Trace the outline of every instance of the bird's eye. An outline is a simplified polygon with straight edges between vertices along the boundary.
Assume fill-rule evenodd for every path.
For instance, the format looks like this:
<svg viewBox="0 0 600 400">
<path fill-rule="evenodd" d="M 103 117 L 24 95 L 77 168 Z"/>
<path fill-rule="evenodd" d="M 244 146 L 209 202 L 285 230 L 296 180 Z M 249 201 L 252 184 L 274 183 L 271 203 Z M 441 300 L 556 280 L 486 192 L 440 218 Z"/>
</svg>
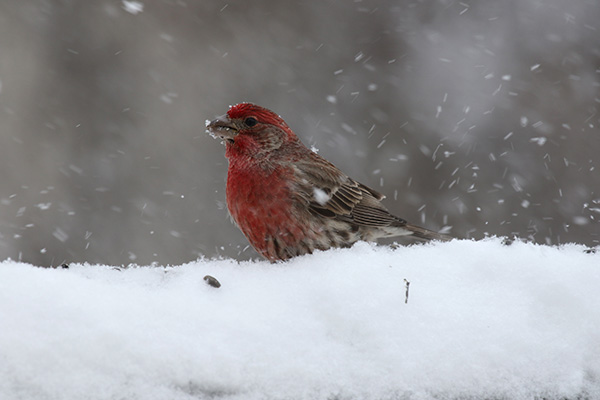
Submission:
<svg viewBox="0 0 600 400">
<path fill-rule="evenodd" d="M 257 119 L 253 117 L 249 117 L 244 120 L 245 125 L 249 126 L 247 127 L 252 127 L 256 125 L 258 121 L 257 120 Z"/>
</svg>

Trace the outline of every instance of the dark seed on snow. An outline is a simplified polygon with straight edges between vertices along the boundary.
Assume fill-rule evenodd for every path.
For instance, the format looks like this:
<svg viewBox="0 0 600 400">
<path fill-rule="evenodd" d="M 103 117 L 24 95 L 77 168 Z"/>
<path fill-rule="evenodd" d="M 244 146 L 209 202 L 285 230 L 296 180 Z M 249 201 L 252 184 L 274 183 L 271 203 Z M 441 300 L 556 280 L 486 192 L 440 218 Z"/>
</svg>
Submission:
<svg viewBox="0 0 600 400">
<path fill-rule="evenodd" d="M 219 281 L 215 278 L 213 276 L 207 275 L 202 279 L 209 285 L 215 288 L 219 288 L 221 285 Z"/>
</svg>

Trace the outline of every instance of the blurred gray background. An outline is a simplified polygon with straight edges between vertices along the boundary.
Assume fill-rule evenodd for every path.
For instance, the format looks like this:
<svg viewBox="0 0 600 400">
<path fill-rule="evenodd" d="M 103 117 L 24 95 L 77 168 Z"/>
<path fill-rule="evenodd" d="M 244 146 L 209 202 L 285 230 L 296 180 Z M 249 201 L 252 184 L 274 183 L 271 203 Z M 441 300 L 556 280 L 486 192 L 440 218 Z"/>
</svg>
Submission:
<svg viewBox="0 0 600 400">
<path fill-rule="evenodd" d="M 258 257 L 226 215 L 224 190 L 227 164 L 223 146 L 204 132 L 204 121 L 226 112 L 229 105 L 248 100 L 277 111 L 303 140 L 354 178 L 388 195 L 385 204 L 396 215 L 435 230 L 444 228 L 457 237 L 480 238 L 490 235 L 518 236 L 540 243 L 558 244 L 576 242 L 595 247 L 600 239 L 600 3 L 596 0 L 466 0 L 376 1 L 362 0 L 264 1 L 98 0 L 3 0 L 0 4 L 0 260 L 10 257 L 43 266 L 75 261 L 114 264 L 180 264 L 203 256 Z"/>
</svg>

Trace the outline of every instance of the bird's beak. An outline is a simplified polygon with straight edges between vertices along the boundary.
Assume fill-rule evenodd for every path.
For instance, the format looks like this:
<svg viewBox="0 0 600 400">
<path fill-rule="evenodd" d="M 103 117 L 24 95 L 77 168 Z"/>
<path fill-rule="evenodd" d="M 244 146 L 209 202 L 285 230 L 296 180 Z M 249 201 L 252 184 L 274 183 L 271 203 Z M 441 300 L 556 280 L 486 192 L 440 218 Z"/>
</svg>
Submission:
<svg viewBox="0 0 600 400">
<path fill-rule="evenodd" d="M 229 143 L 233 143 L 235 138 L 239 132 L 237 128 L 233 122 L 227 114 L 226 114 L 211 121 L 206 121 L 206 128 L 212 137 L 217 138 L 224 140 Z"/>
</svg>

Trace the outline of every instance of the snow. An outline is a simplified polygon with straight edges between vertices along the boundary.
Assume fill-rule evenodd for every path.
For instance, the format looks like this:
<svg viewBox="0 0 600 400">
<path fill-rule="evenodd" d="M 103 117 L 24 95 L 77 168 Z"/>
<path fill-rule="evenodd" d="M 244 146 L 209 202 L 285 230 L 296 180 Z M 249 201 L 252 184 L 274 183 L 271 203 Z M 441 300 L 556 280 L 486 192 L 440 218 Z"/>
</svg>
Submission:
<svg viewBox="0 0 600 400">
<path fill-rule="evenodd" d="M 330 200 L 330 196 L 323 190 L 319 188 L 315 187 L 313 191 L 313 196 L 316 202 L 322 206 L 323 206 Z"/>
<path fill-rule="evenodd" d="M 144 5 L 140 2 L 136 1 L 132 1 L 122 0 L 124 10 L 134 15 L 138 15 L 137 14 L 142 12 L 144 7 Z"/>
<path fill-rule="evenodd" d="M 0 399 L 16 399 L 451 399 L 460 398 L 517 399 L 600 398 L 600 254 L 586 253 L 584 246 L 568 245 L 559 248 L 518 242 L 506 247 L 499 238 L 392 248 L 360 243 L 349 249 L 320 252 L 273 265 L 264 261 L 202 260 L 175 267 L 116 267 L 72 263 L 68 269 L 41 268 L 8 260 L 0 263 Z M 223 285 L 217 289 L 205 284 L 203 277 L 211 274 Z M 411 283 L 407 304 L 405 280 Z"/>
</svg>

